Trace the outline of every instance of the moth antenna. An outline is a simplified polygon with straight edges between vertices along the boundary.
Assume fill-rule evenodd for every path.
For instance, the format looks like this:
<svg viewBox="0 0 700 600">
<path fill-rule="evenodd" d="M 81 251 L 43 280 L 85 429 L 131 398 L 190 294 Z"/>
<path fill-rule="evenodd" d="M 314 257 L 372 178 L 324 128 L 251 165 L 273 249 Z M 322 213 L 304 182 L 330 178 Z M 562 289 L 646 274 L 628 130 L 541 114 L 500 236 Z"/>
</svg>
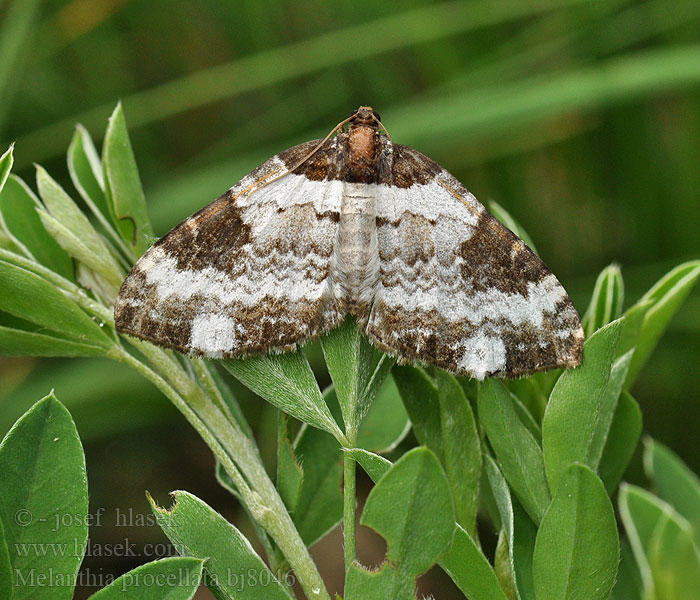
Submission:
<svg viewBox="0 0 700 600">
<path fill-rule="evenodd" d="M 317 144 L 308 154 L 295 165 L 276 177 L 268 180 L 251 190 L 248 194 L 248 198 L 255 192 L 280 179 L 293 172 L 311 158 L 323 145 L 347 123 L 355 117 L 354 113 L 342 121 L 335 126 L 322 141 Z M 374 119 L 379 123 L 375 116 Z"/>
<path fill-rule="evenodd" d="M 387 129 L 383 123 L 373 114 L 373 116 L 372 114 L 373 119 L 377 124 L 384 132 L 387 138 L 392 142 L 391 137 Z"/>
</svg>

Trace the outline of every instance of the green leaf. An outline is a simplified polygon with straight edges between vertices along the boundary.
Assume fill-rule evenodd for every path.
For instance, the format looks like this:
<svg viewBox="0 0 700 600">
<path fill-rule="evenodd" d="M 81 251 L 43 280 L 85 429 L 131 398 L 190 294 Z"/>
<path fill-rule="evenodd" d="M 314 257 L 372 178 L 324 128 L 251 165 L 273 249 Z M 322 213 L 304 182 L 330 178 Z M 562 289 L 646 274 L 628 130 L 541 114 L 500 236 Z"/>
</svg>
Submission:
<svg viewBox="0 0 700 600">
<path fill-rule="evenodd" d="M 342 455 L 337 441 L 325 432 L 309 427 L 303 427 L 295 443 L 295 453 L 298 461 L 303 467 L 303 480 L 296 509 L 293 515 L 293 520 L 304 542 L 310 547 L 335 527 L 342 518 L 343 505 L 342 488 Z"/>
<path fill-rule="evenodd" d="M 264 598 L 286 600 L 291 599 L 286 590 L 277 580 L 240 531 L 205 503 L 193 495 L 183 491 L 173 492 L 175 503 L 170 510 L 158 507 L 149 495 L 149 501 L 161 527 L 180 554 L 206 560 L 204 564 L 207 586 L 219 592 L 223 597 L 239 600 Z"/>
<path fill-rule="evenodd" d="M 105 352 L 104 348 L 29 331 L 0 326 L 0 356 L 35 356 L 58 357 L 99 356 L 104 356 Z"/>
<path fill-rule="evenodd" d="M 460 385 L 454 376 L 438 369 L 436 376 L 440 409 L 442 439 L 441 452 L 443 465 L 452 491 L 458 523 L 464 527 L 472 536 L 476 536 L 476 520 L 479 504 L 479 488 L 482 466 L 481 443 L 471 407 Z"/>
<path fill-rule="evenodd" d="M 436 371 L 436 379 L 434 383 L 423 370 L 415 367 L 395 367 L 395 378 L 414 429 L 418 441 L 432 450 L 438 457 L 448 477 L 459 522 L 473 537 L 476 533 L 476 516 L 478 508 L 479 486 L 481 475 L 481 442 L 471 407 L 460 384 L 452 375 L 440 370 Z"/>
<path fill-rule="evenodd" d="M 14 265 L 0 261 L 0 279 L 3 283 L 3 292 L 0 296 L 0 309 L 53 331 L 65 334 L 74 339 L 74 341 L 108 349 L 112 347 L 112 342 L 105 331 L 52 285 L 37 275 Z M 37 297 L 42 302 L 36 302 Z"/>
<path fill-rule="evenodd" d="M 0 597 L 5 598 L 12 598 L 13 577 L 11 558 L 8 547 L 3 524 L 0 518 Z"/>
<path fill-rule="evenodd" d="M 538 253 L 532 239 L 519 223 L 507 212 L 505 208 L 492 199 L 489 203 L 489 212 L 514 233 L 536 254 Z"/>
<path fill-rule="evenodd" d="M 134 263 L 137 257 L 130 247 L 126 245 L 115 229 L 111 221 L 111 214 L 105 193 L 104 177 L 101 160 L 89 134 L 84 127 L 78 124 L 70 144 L 67 157 L 68 168 L 73 184 L 104 231 L 116 245 L 130 260 L 130 264 Z"/>
<path fill-rule="evenodd" d="M 648 548 L 649 563 L 654 581 L 656 597 L 671 600 L 690 600 L 697 595 L 700 585 L 700 554 L 697 547 L 694 543 L 694 537 L 692 528 L 684 519 L 678 518 L 673 514 L 664 513 L 659 520 L 650 540 Z"/>
<path fill-rule="evenodd" d="M 346 600 L 415 600 L 413 589 L 415 582 L 411 576 L 396 570 L 386 562 L 379 570 L 371 571 L 355 562 L 348 570 L 344 594 Z"/>
<path fill-rule="evenodd" d="M 552 490 L 556 489 L 560 478 L 569 465 L 575 462 L 581 462 L 596 470 L 613 416 L 617 399 L 620 393 L 624 376 L 611 378 L 611 370 L 623 321 L 617 320 L 596 331 L 584 344 L 582 365 L 578 368 L 565 371 L 558 380 L 551 394 L 543 421 L 543 446 L 548 479 Z M 626 371 L 628 361 L 621 359 L 619 372 Z"/>
<path fill-rule="evenodd" d="M 120 267 L 108 249 L 103 239 L 94 228 L 86 216 L 69 196 L 48 174 L 43 168 L 37 166 L 37 183 L 40 195 L 48 211 L 39 211 L 39 215 L 45 228 L 67 252 L 101 275 L 118 290 L 123 278 L 123 274 Z"/>
<path fill-rule="evenodd" d="M 151 562 L 133 569 L 90 597 L 90 600 L 189 600 L 195 596 L 201 580 L 204 561 L 199 559 L 178 557 L 172 557 Z"/>
<path fill-rule="evenodd" d="M 355 449 L 345 449 L 344 452 L 350 455 L 363 469 L 376 484 L 391 467 L 393 463 L 383 457 L 361 448 Z"/>
<path fill-rule="evenodd" d="M 439 562 L 444 571 L 448 574 L 457 586 L 472 600 L 505 600 L 505 597 L 491 565 L 467 531 L 457 524 L 453 545 L 451 549 Z M 345 450 L 359 463 L 376 484 L 389 470 L 393 466 L 391 462 L 380 456 L 362 449 Z"/>
<path fill-rule="evenodd" d="M 659 280 L 642 298 L 639 303 L 643 303 L 649 300 L 653 301 L 653 305 L 647 310 L 643 320 L 625 385 L 628 389 L 637 377 L 642 367 L 651 354 L 671 319 L 687 296 L 700 276 L 700 261 L 695 260 L 682 264 L 672 270 Z"/>
<path fill-rule="evenodd" d="M 619 557 L 619 541 L 613 507 L 601 481 L 590 468 L 581 464 L 573 464 L 561 475 L 558 488 L 538 530 L 535 546 L 533 569 L 537 600 L 560 600 L 578 598 L 589 600 L 607 600 L 616 577 Z"/>
<path fill-rule="evenodd" d="M 624 286 L 621 272 L 618 264 L 611 264 L 602 271 L 596 281 L 591 300 L 582 320 L 586 337 L 590 336 L 600 328 L 621 316 L 624 299 Z"/>
<path fill-rule="evenodd" d="M 0 158 L 0 192 L 2 192 L 4 186 L 8 178 L 13 166 L 14 160 L 13 153 L 14 147 L 13 143 L 4 154 Z"/>
<path fill-rule="evenodd" d="M 296 456 L 289 437 L 287 416 L 282 411 L 278 411 L 277 461 L 276 471 L 276 482 L 279 493 L 291 516 L 296 511 L 303 480 L 303 469 Z"/>
<path fill-rule="evenodd" d="M 42 224 L 37 211 L 41 206 L 40 202 L 21 179 L 15 176 L 11 176 L 0 194 L 0 222 L 5 229 L 12 237 L 14 242 L 23 250 L 25 255 L 32 258 L 67 279 L 74 280 L 73 271 L 73 261 L 46 230 Z"/>
<path fill-rule="evenodd" d="M 234 361 L 222 361 L 223 366 L 244 385 L 269 402 L 295 418 L 332 434 L 337 440 L 342 440 L 344 436 L 331 414 L 324 400 L 306 356 L 301 350 L 284 354 L 275 354 L 251 357 Z"/>
<path fill-rule="evenodd" d="M 653 482 L 658 496 L 673 506 L 676 511 L 687 520 L 693 528 L 696 545 L 700 548 L 700 480 L 697 475 L 690 470 L 680 458 L 669 449 L 655 440 L 647 438 L 644 444 L 644 464 L 647 475 Z"/>
<path fill-rule="evenodd" d="M 450 550 L 438 563 L 464 594 L 471 600 L 506 600 L 506 596 L 493 569 L 486 558 L 472 538 L 465 529 L 457 525 L 454 541 Z"/>
<path fill-rule="evenodd" d="M 377 352 L 360 330 L 353 316 L 348 316 L 342 325 L 320 339 L 326 363 L 334 385 L 348 436 L 353 437 L 358 430 L 378 391 L 392 367 L 394 360 L 386 355 Z"/>
<path fill-rule="evenodd" d="M 628 540 L 624 539 L 621 542 L 620 562 L 617 577 L 611 593 L 610 600 L 643 600 L 642 591 L 642 581 Z"/>
<path fill-rule="evenodd" d="M 109 218 L 110 214 L 104 189 L 104 177 L 101 160 L 88 132 L 84 127 L 78 124 L 69 146 L 67 157 L 68 168 L 73 184 L 94 215 L 99 219 L 100 215 L 105 219 Z"/>
<path fill-rule="evenodd" d="M 110 118 L 105 136 L 102 155 L 107 199 L 113 221 L 122 237 L 130 246 L 136 256 L 141 256 L 150 246 L 153 236 L 153 231 L 148 217 L 144 195 L 136 163 L 131 145 L 121 104 L 118 104 Z"/>
<path fill-rule="evenodd" d="M 420 443 L 430 448 L 437 454 L 441 453 L 442 439 L 439 398 L 437 385 L 421 367 L 401 366 L 396 365 L 392 374 L 411 422 L 416 437 Z"/>
<path fill-rule="evenodd" d="M 599 475 L 605 484 L 608 493 L 612 493 L 621 479 L 636 449 L 642 430 L 642 416 L 641 411 L 637 403 L 628 392 L 623 392 L 618 401 L 598 469 Z"/>
<path fill-rule="evenodd" d="M 51 394 L 37 403 L 18 420 L 0 445 L 0 479 L 2 486 L 0 497 L 0 515 L 12 565 L 13 587 L 13 600 L 28 599 L 70 599 L 73 595 L 73 585 L 86 547 L 88 531 L 87 524 L 88 498 L 84 454 L 75 426 L 68 411 Z M 63 581 L 63 585 L 55 587 L 39 584 L 50 577 L 54 582 Z"/>
<path fill-rule="evenodd" d="M 372 451 L 381 453 L 391 451 L 406 435 L 410 429 L 410 422 L 397 387 L 392 376 L 389 375 L 378 392 L 374 401 L 369 409 L 366 417 L 362 420 L 357 437 L 356 446 Z"/>
<path fill-rule="evenodd" d="M 484 467 L 492 494 L 497 507 L 505 536 L 508 550 L 509 572 L 514 581 L 518 599 L 535 599 L 532 565 L 532 559 L 535 543 L 536 527 L 520 504 L 512 498 L 507 484 L 495 461 L 489 455 L 485 455 Z"/>
<path fill-rule="evenodd" d="M 451 546 L 454 537 L 455 519 L 448 481 L 435 455 L 426 448 L 416 448 L 403 455 L 379 481 L 369 494 L 360 522 L 378 533 L 388 542 L 387 559 L 398 570 L 414 578 L 429 569 Z"/>
<path fill-rule="evenodd" d="M 535 523 L 539 523 L 550 501 L 550 493 L 545 472 L 545 465 L 542 450 L 535 439 L 518 417 L 511 395 L 503 383 L 497 380 L 488 379 L 481 386 L 478 402 L 478 413 L 490 443 L 494 450 L 501 470 L 515 493 Z"/>
<path fill-rule="evenodd" d="M 700 587 L 700 556 L 693 540 L 693 530 L 690 524 L 669 505 L 641 488 L 624 484 L 620 487 L 619 509 L 642 579 L 644 590 L 644 598 L 654 598 L 676 600 L 690 600 Z"/>
<path fill-rule="evenodd" d="M 617 351 L 617 357 L 625 354 L 636 346 L 647 311 L 654 304 L 653 300 L 649 299 L 642 302 L 641 301 L 630 307 L 624 314 L 624 323 Z"/>
</svg>

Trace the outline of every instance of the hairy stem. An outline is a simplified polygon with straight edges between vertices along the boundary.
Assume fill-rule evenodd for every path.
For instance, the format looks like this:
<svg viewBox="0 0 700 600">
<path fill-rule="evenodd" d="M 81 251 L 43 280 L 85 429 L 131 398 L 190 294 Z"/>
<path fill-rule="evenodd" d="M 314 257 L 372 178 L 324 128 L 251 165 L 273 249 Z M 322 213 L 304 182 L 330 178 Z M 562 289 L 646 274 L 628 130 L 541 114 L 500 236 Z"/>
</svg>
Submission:
<svg viewBox="0 0 700 600">
<path fill-rule="evenodd" d="M 344 550 L 346 573 L 350 568 L 356 557 L 356 465 L 355 461 L 348 453 L 344 453 L 344 482 L 343 486 L 344 498 L 343 534 L 344 540 Z"/>
<path fill-rule="evenodd" d="M 241 496 L 253 516 L 263 527 L 281 550 L 294 571 L 305 594 L 312 599 L 331 600 L 325 585 L 278 492 L 266 471 L 253 440 L 247 437 L 236 421 L 223 412 L 215 398 L 210 398 L 194 380 L 185 373 L 178 363 L 164 351 L 149 344 L 136 342 L 139 349 L 178 393 L 182 401 L 175 403 L 214 451 L 238 488 L 239 480 L 243 479 Z M 222 459 L 216 448 L 221 448 L 227 460 Z M 196 416 L 196 425 L 189 417 L 190 412 Z"/>
</svg>

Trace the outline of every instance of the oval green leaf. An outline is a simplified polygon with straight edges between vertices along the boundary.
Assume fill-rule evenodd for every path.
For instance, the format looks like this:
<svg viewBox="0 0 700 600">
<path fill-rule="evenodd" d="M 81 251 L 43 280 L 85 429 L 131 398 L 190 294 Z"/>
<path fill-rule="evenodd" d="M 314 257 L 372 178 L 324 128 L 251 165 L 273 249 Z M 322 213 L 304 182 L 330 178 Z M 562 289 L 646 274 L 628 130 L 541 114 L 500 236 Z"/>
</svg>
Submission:
<svg viewBox="0 0 700 600">
<path fill-rule="evenodd" d="M 0 479 L 2 486 L 0 497 L 0 515 L 11 560 L 13 580 L 12 600 L 69 599 L 73 597 L 73 586 L 85 549 L 88 534 L 87 519 L 88 504 L 87 481 L 83 451 L 75 426 L 69 413 L 51 394 L 34 405 L 13 427 L 0 445 Z M 56 582 L 55 586 L 46 585 L 49 580 Z"/>
<path fill-rule="evenodd" d="M 544 457 L 551 489 L 556 489 L 560 478 L 569 465 L 579 461 L 596 469 L 624 380 L 626 367 L 620 378 L 611 379 L 611 370 L 614 359 L 623 321 L 618 319 L 595 332 L 584 344 L 581 367 L 563 372 L 555 385 L 545 412 L 542 429 Z"/>
<path fill-rule="evenodd" d="M 389 469 L 369 494 L 361 519 L 362 524 L 371 528 L 384 537 L 388 545 L 387 558 L 394 565 L 398 565 L 398 569 L 415 577 L 429 569 L 451 547 L 455 530 L 455 519 L 449 484 L 440 464 L 434 454 L 426 448 L 416 448 L 407 453 Z"/>
<path fill-rule="evenodd" d="M 45 229 L 37 212 L 41 205 L 39 201 L 21 179 L 13 175 L 8 180 L 0 195 L 0 221 L 8 232 L 27 254 L 43 265 L 69 280 L 74 280 L 73 271 L 73 262 L 68 254 L 62 249 L 51 235 Z"/>
<path fill-rule="evenodd" d="M 203 560 L 192 558 L 173 557 L 151 562 L 130 571 L 90 597 L 90 600 L 189 600 L 193 598 L 200 584 L 202 578 Z"/>
<path fill-rule="evenodd" d="M 602 482 L 589 467 L 581 464 L 573 464 L 562 475 L 552 502 L 543 519 L 537 534 L 533 563 L 534 581 L 537 600 L 607 600 L 615 580 L 619 558 L 619 540 L 613 507 Z"/>
<path fill-rule="evenodd" d="M 214 591 L 234 600 L 255 600 L 263 596 L 272 600 L 290 600 L 290 597 L 241 532 L 205 503 L 193 495 L 183 491 L 173 492 L 175 503 L 170 510 L 158 507 L 149 495 L 149 501 L 161 527 L 181 555 L 205 559 L 206 584 Z"/>
<path fill-rule="evenodd" d="M 502 382 L 494 379 L 488 379 L 481 385 L 478 402 L 478 413 L 490 443 L 495 452 L 501 471 L 517 496 L 535 523 L 539 523 L 551 499 L 545 471 L 545 465 L 542 450 L 533 436 L 519 418 L 510 393 Z"/>
<path fill-rule="evenodd" d="M 153 237 L 153 231 L 147 212 L 145 199 L 121 104 L 118 104 L 110 118 L 105 136 L 102 155 L 107 199 L 113 221 L 123 239 L 129 244 L 136 256 L 141 256 L 151 244 Z"/>
</svg>

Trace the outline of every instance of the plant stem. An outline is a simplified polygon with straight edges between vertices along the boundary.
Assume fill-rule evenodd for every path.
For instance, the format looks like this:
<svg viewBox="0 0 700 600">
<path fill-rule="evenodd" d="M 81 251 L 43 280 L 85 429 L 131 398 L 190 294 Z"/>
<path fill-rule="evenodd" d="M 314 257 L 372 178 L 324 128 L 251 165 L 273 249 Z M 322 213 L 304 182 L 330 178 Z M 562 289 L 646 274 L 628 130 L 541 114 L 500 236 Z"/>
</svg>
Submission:
<svg viewBox="0 0 700 600">
<path fill-rule="evenodd" d="M 344 544 L 345 567 L 347 572 L 356 558 L 356 462 L 348 453 L 344 453 L 344 482 L 343 486 L 344 498 L 344 524 L 343 528 Z"/>
<path fill-rule="evenodd" d="M 247 437 L 235 420 L 229 418 L 217 404 L 217 399 L 210 398 L 195 381 L 184 372 L 179 364 L 158 347 L 142 342 L 134 342 L 139 349 L 178 392 L 180 402 L 174 401 L 176 405 L 188 418 L 222 462 L 237 486 L 246 505 L 254 517 L 263 527 L 281 550 L 294 571 L 301 586 L 309 599 L 330 600 L 326 587 L 278 492 L 267 474 L 254 441 Z M 218 448 L 225 450 L 223 460 L 219 455 Z M 188 414 L 193 412 L 196 418 L 194 423 Z M 144 373 L 151 370 L 140 363 Z M 140 362 L 131 357 L 134 362 Z"/>
</svg>

